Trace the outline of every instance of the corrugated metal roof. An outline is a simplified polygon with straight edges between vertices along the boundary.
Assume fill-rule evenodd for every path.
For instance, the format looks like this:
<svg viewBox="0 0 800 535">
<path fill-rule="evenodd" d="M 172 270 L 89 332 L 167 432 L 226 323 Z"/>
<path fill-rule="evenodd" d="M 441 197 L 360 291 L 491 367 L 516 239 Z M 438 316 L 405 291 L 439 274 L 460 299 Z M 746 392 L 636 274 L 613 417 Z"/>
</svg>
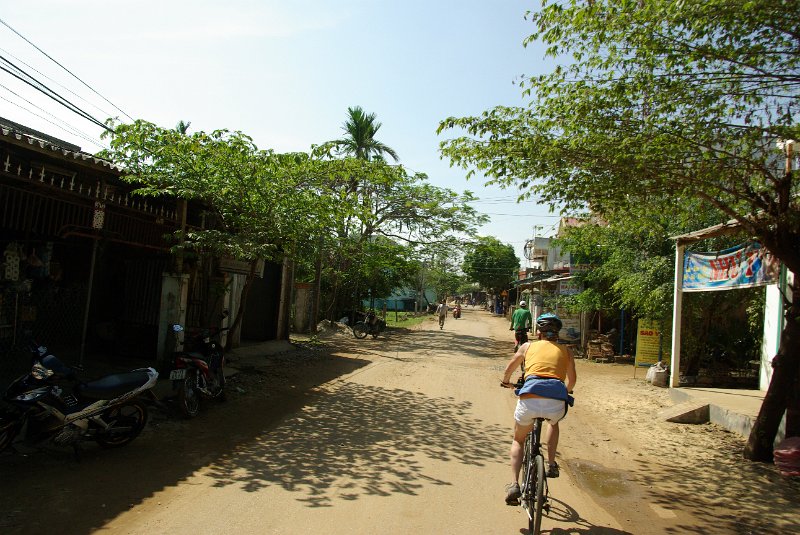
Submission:
<svg viewBox="0 0 800 535">
<path fill-rule="evenodd" d="M 677 240 L 678 245 L 692 243 L 704 239 L 711 238 L 723 235 L 732 234 L 740 230 L 741 224 L 736 220 L 733 219 L 727 222 L 709 227 L 690 233 L 671 237 L 671 239 Z"/>
</svg>

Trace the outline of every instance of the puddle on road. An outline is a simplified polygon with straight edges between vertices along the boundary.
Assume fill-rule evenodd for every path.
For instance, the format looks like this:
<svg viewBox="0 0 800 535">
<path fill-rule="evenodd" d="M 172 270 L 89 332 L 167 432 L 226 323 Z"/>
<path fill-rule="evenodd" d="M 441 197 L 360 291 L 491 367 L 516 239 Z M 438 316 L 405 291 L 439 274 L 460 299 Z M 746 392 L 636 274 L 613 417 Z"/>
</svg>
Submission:
<svg viewBox="0 0 800 535">
<path fill-rule="evenodd" d="M 587 490 L 589 490 L 599 496 L 605 498 L 615 497 L 627 494 L 631 492 L 630 485 L 624 475 L 625 471 L 609 469 L 601 465 L 587 461 L 581 460 L 574 460 L 569 462 L 570 467 L 580 486 Z"/>
</svg>

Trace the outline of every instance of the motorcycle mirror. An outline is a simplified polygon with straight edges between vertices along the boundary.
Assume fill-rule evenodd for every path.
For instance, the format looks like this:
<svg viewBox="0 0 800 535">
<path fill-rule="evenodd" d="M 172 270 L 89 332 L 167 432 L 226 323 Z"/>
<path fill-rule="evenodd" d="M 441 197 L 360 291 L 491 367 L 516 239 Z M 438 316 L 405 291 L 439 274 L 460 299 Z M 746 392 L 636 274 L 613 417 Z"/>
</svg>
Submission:
<svg viewBox="0 0 800 535">
<path fill-rule="evenodd" d="M 184 330 L 183 326 L 182 326 L 178 324 L 174 324 L 173 326 L 172 324 L 172 330 L 177 333 L 179 332 L 183 332 Z"/>
</svg>

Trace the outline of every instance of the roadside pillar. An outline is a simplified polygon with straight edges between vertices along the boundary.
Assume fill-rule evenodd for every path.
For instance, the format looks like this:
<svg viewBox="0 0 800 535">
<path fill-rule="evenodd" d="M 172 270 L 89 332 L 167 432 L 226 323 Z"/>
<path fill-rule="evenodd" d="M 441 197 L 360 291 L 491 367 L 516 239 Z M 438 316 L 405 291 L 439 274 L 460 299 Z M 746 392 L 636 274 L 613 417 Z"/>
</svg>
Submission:
<svg viewBox="0 0 800 535">
<path fill-rule="evenodd" d="M 670 387 L 675 388 L 679 386 L 680 363 L 681 357 L 680 351 L 681 345 L 682 294 L 683 268 L 685 249 L 685 245 L 676 241 L 675 271 L 673 313 L 673 329 L 671 353 L 670 378 Z"/>
</svg>

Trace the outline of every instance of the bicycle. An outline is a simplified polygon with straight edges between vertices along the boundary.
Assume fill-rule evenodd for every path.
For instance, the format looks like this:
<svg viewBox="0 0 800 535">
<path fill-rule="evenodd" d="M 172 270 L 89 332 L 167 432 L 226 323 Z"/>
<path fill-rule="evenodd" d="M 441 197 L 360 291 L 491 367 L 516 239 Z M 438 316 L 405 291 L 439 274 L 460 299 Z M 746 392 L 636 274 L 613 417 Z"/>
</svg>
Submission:
<svg viewBox="0 0 800 535">
<path fill-rule="evenodd" d="M 540 440 L 542 425 L 544 418 L 535 418 L 533 427 L 526 437 L 523 460 L 520 505 L 526 512 L 529 520 L 529 534 L 539 535 L 541 530 L 542 512 L 549 513 L 550 508 L 549 501 L 549 493 L 544 455 L 541 450 L 541 444 Z M 500 383 L 504 388 L 519 388 L 522 384 L 518 383 Z"/>
<path fill-rule="evenodd" d="M 374 310 L 371 309 L 367 312 L 356 312 L 364 317 L 364 320 L 355 323 L 352 328 L 355 338 L 362 339 L 371 334 L 373 338 L 377 338 L 378 334 L 384 330 L 386 325 L 384 320 L 378 316 Z"/>
<path fill-rule="evenodd" d="M 520 346 L 528 342 L 529 340 L 527 332 L 530 332 L 530 328 L 519 328 L 515 330 L 515 345 L 514 352 L 516 353 Z"/>
<path fill-rule="evenodd" d="M 540 438 L 543 418 L 537 418 L 534 422 L 534 426 L 528 435 L 525 444 L 521 492 L 520 505 L 526 510 L 529 520 L 529 533 L 536 535 L 540 534 L 542 518 L 542 512 L 549 513 L 550 508 L 549 499 L 549 491 L 547 483 L 547 473 L 545 467 L 545 460 L 541 450 Z"/>
</svg>

